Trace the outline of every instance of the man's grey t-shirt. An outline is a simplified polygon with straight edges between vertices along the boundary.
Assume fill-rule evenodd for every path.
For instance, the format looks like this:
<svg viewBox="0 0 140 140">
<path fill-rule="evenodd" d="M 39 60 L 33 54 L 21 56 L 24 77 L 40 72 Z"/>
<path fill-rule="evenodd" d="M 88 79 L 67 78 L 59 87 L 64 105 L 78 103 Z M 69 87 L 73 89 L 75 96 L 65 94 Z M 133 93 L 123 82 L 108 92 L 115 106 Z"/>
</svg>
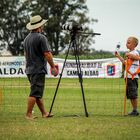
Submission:
<svg viewBox="0 0 140 140">
<path fill-rule="evenodd" d="M 46 74 L 47 72 L 47 63 L 44 56 L 44 52 L 52 51 L 51 50 L 47 39 L 43 34 L 35 32 L 30 32 L 32 33 L 29 33 L 25 39 L 23 44 L 25 52 L 26 64 L 26 74 L 44 73 Z"/>
</svg>

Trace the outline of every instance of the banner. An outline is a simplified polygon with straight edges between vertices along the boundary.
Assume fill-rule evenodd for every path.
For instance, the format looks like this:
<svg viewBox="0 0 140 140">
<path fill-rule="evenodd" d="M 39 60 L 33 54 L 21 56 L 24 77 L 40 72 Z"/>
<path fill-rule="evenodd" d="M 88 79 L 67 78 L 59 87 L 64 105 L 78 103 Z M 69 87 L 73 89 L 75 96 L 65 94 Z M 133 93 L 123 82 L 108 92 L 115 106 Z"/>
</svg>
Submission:
<svg viewBox="0 0 140 140">
<path fill-rule="evenodd" d="M 105 59 L 87 60 L 80 60 L 81 68 L 81 72 L 83 76 L 83 78 L 117 78 L 122 76 L 122 65 L 120 61 L 116 58 L 108 58 L 110 59 Z M 23 56 L 20 56 L 16 57 L 0 57 L 0 77 L 24 77 L 26 76 L 25 71 L 25 57 Z M 76 61 L 67 59 L 62 76 L 62 77 L 69 78 L 76 78 L 78 77 Z M 64 59 L 54 58 L 54 62 L 58 65 L 59 74 L 61 73 L 64 62 Z M 48 77 L 53 77 L 53 75 L 51 73 L 49 64 L 47 64 L 48 74 L 45 76 Z M 59 76 L 60 75 L 56 76 L 59 77 Z"/>
</svg>

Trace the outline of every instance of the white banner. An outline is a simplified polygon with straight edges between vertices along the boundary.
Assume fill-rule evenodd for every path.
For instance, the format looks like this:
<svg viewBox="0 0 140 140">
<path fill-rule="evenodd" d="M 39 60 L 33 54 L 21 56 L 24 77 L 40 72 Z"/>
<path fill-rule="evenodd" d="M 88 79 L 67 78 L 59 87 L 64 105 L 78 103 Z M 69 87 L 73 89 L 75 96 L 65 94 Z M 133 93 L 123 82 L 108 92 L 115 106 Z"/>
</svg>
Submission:
<svg viewBox="0 0 140 140">
<path fill-rule="evenodd" d="M 105 59 L 87 60 L 80 60 L 81 67 L 81 71 L 83 76 L 83 78 L 117 78 L 122 76 L 122 65 L 120 61 L 116 58 L 108 58 L 110 59 Z M 26 76 L 25 71 L 25 57 L 23 56 L 20 56 L 16 57 L 0 57 L 0 77 L 24 77 Z M 62 76 L 62 77 L 71 78 L 75 78 L 78 76 L 77 72 L 77 68 L 76 61 L 74 60 L 67 60 L 66 62 Z M 58 66 L 59 73 L 61 73 L 64 62 L 64 59 L 54 58 L 54 61 Z M 48 75 L 47 73 L 46 77 L 53 77 L 50 70 L 50 66 L 48 64 Z M 56 76 L 59 77 L 59 76 L 60 75 Z"/>
</svg>

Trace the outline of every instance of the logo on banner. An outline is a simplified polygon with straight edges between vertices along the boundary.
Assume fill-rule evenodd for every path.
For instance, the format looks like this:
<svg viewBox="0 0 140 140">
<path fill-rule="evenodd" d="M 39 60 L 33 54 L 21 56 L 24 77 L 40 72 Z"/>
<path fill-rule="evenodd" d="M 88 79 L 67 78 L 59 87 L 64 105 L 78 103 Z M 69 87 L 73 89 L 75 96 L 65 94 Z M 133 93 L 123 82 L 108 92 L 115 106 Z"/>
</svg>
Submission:
<svg viewBox="0 0 140 140">
<path fill-rule="evenodd" d="M 110 76 L 114 76 L 116 72 L 116 66 L 113 64 L 108 64 L 107 67 L 107 75 Z"/>
</svg>

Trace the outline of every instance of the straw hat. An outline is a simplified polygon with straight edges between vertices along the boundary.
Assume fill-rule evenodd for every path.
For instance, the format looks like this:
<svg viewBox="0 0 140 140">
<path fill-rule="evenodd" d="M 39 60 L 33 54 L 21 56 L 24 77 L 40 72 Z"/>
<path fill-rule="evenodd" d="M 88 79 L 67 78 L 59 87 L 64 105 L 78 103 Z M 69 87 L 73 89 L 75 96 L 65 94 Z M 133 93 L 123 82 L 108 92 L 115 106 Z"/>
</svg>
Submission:
<svg viewBox="0 0 140 140">
<path fill-rule="evenodd" d="M 26 25 L 26 28 L 29 30 L 33 30 L 38 28 L 45 24 L 48 20 L 42 19 L 43 18 L 39 15 L 35 15 L 37 16 L 34 16 L 30 18 L 30 22 Z"/>
</svg>

